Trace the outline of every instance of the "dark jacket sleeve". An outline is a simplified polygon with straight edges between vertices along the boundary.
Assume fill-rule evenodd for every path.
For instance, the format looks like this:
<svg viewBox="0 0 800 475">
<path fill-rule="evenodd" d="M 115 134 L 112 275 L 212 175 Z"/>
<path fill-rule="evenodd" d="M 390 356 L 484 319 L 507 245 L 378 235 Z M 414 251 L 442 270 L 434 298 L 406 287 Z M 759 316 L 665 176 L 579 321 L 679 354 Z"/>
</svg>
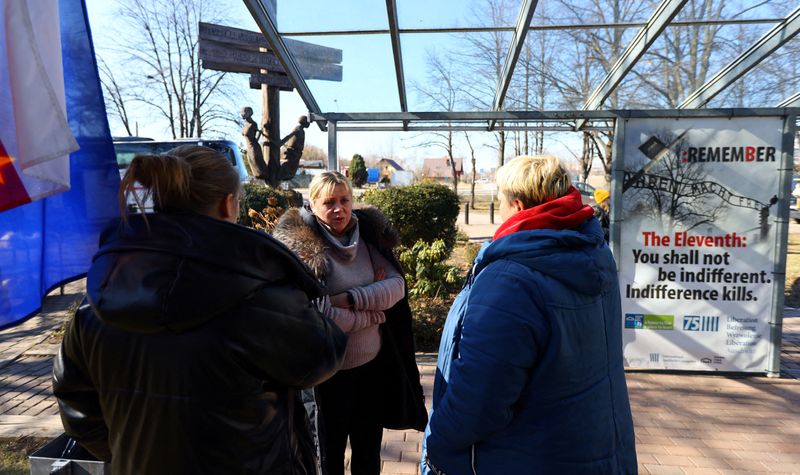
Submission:
<svg viewBox="0 0 800 475">
<path fill-rule="evenodd" d="M 53 364 L 53 391 L 58 403 L 65 432 L 100 460 L 111 461 L 111 453 L 108 443 L 108 429 L 103 418 L 99 400 L 99 395 L 88 374 L 81 347 L 81 322 L 86 318 L 90 318 L 91 308 L 85 304 L 78 311 L 67 327 L 62 344 Z"/>
<path fill-rule="evenodd" d="M 241 357 L 264 373 L 265 378 L 280 385 L 295 388 L 305 388 L 317 385 L 333 376 L 342 364 L 348 338 L 332 321 L 321 314 L 303 291 L 289 286 L 268 286 L 257 292 L 249 302 L 246 311 L 247 317 L 240 320 L 244 326 L 241 330 Z"/>
</svg>

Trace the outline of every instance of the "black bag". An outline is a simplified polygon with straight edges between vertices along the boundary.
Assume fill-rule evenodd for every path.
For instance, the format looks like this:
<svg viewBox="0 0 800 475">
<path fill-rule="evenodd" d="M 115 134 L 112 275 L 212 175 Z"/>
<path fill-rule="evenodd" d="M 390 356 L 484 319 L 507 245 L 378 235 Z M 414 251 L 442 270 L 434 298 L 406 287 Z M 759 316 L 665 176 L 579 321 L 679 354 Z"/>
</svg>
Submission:
<svg viewBox="0 0 800 475">
<path fill-rule="evenodd" d="M 423 431 L 427 425 L 428 419 L 420 377 L 415 358 L 410 318 L 410 310 L 407 299 L 403 299 L 386 312 L 386 322 L 381 325 L 382 347 L 377 357 L 380 363 L 382 378 L 381 383 L 381 400 L 383 404 L 382 422 L 383 428 L 400 430 L 411 429 Z"/>
</svg>

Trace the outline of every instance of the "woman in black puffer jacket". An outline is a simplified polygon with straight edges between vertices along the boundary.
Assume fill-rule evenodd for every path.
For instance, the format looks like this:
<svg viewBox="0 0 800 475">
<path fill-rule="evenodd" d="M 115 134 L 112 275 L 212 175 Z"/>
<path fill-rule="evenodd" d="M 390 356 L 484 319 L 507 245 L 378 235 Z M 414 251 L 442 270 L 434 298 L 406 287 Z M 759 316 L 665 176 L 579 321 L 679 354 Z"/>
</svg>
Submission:
<svg viewBox="0 0 800 475">
<path fill-rule="evenodd" d="M 53 384 L 66 432 L 100 459 L 111 462 L 113 474 L 206 473 L 311 474 L 317 472 L 314 448 L 298 389 L 316 385 L 332 376 L 341 365 L 347 337 L 315 309 L 310 300 L 319 296 L 322 290 L 308 268 L 285 247 L 267 235 L 233 224 L 238 216 L 238 176 L 228 161 L 218 153 L 205 147 L 182 146 L 163 156 L 138 156 L 133 161 L 119 189 L 122 210 L 136 182 L 151 192 L 156 213 L 132 215 L 110 225 L 104 232 L 87 278 L 88 303 L 80 308 L 69 327 L 54 365 Z"/>
</svg>

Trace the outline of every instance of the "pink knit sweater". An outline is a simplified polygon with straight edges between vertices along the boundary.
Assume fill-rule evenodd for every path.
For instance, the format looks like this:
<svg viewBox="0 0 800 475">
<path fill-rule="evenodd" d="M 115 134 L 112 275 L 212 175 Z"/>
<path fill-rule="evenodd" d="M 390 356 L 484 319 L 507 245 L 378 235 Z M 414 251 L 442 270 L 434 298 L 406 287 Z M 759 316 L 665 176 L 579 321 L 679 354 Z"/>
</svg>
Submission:
<svg viewBox="0 0 800 475">
<path fill-rule="evenodd" d="M 348 336 L 348 344 L 342 369 L 350 369 L 365 364 L 376 357 L 381 347 L 381 339 L 378 325 L 386 320 L 383 311 L 390 308 L 403 298 L 405 290 L 404 280 L 396 268 L 376 250 L 360 239 L 358 228 L 356 225 L 347 244 L 342 244 L 339 239 L 323 229 L 322 234 L 330 245 L 327 255 L 329 262 L 329 271 L 326 277 L 326 285 L 331 295 L 346 291 L 353 295 L 354 305 L 352 309 L 330 307 L 326 313 Z M 379 268 L 385 272 L 385 278 L 379 281 L 374 280 Z"/>
</svg>

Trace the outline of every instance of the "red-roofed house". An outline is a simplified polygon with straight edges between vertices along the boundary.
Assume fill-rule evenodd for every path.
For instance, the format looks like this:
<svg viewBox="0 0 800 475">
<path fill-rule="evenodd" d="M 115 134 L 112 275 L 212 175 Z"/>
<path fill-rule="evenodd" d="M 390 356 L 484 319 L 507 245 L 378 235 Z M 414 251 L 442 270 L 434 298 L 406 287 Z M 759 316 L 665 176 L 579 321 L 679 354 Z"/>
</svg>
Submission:
<svg viewBox="0 0 800 475">
<path fill-rule="evenodd" d="M 452 172 L 449 158 L 444 157 L 442 158 L 426 158 L 423 163 L 422 176 L 426 178 L 448 182 L 452 182 Z M 460 181 L 463 176 L 463 158 L 455 158 L 456 175 Z"/>
</svg>

